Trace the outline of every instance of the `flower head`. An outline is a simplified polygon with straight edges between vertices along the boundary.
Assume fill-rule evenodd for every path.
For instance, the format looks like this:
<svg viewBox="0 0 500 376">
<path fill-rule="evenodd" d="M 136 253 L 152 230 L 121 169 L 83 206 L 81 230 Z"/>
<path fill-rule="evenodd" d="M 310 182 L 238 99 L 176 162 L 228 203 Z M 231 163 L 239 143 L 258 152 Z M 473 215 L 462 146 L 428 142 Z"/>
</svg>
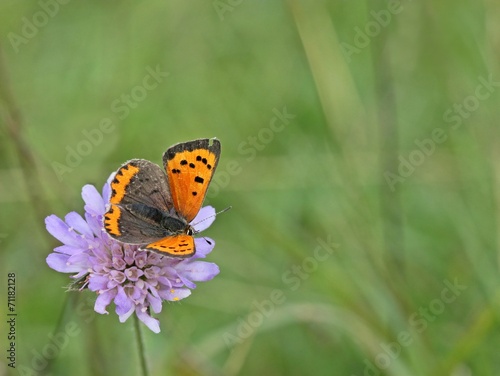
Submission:
<svg viewBox="0 0 500 376">
<path fill-rule="evenodd" d="M 109 179 L 103 188 L 102 195 L 91 185 L 83 186 L 82 195 L 85 202 L 85 213 L 84 217 L 75 212 L 68 213 L 63 220 L 54 215 L 50 215 L 45 220 L 47 231 L 64 244 L 55 248 L 53 253 L 49 254 L 46 260 L 49 266 L 54 270 L 65 273 L 75 273 L 70 277 L 78 281 L 85 280 L 82 287 L 98 293 L 94 308 L 97 313 L 108 314 L 107 307 L 113 301 L 121 323 L 127 320 L 133 313 L 155 333 L 160 331 L 158 319 L 151 317 L 151 312 L 158 313 L 162 310 L 162 300 L 175 301 L 188 297 L 196 286 L 194 282 L 210 280 L 220 272 L 216 264 L 198 260 L 205 257 L 214 248 L 214 241 L 206 237 L 195 239 L 196 254 L 188 259 L 175 259 L 139 249 L 137 245 L 125 244 L 111 238 L 103 228 L 102 220 L 110 195 Z M 208 206 L 201 209 L 197 216 L 191 223 L 197 232 L 207 229 L 215 218 L 215 211 L 213 207 Z M 199 221 L 212 215 L 210 219 Z"/>
</svg>

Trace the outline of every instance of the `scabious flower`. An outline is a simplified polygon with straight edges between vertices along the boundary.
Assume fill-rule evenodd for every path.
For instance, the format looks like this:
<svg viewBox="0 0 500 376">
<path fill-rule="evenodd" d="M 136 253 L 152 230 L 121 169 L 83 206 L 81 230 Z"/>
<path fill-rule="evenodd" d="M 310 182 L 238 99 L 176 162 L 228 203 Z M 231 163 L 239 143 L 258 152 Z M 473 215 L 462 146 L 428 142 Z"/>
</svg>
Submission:
<svg viewBox="0 0 500 376">
<path fill-rule="evenodd" d="M 195 239 L 196 254 L 188 259 L 175 259 L 151 252 L 139 250 L 139 246 L 122 243 L 110 237 L 103 228 L 103 218 L 110 195 L 110 179 L 104 186 L 101 195 L 93 185 L 85 185 L 82 190 L 82 197 L 85 202 L 85 213 L 84 218 L 76 212 L 70 212 L 63 220 L 54 215 L 49 215 L 45 220 L 47 231 L 64 244 L 55 248 L 53 253 L 49 254 L 46 260 L 49 266 L 56 271 L 66 273 L 75 273 L 70 277 L 77 281 L 83 281 L 80 290 L 86 288 L 97 293 L 94 309 L 97 313 L 108 314 L 106 307 L 114 301 L 120 322 L 125 322 L 133 313 L 155 333 L 160 332 L 159 321 L 151 316 L 151 312 L 160 313 L 163 300 L 176 301 L 187 297 L 196 286 L 194 282 L 212 280 L 220 271 L 216 264 L 197 260 L 211 252 L 214 246 L 214 240 L 204 237 Z M 192 223 L 196 233 L 208 228 L 215 218 L 215 211 L 212 206 L 203 207 Z"/>
</svg>

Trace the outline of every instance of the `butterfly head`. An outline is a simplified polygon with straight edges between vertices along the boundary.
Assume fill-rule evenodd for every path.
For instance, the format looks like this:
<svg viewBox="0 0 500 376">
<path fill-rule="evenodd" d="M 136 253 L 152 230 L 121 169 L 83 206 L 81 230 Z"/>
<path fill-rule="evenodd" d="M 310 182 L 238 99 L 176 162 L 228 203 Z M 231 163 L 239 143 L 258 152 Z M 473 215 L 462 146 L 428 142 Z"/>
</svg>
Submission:
<svg viewBox="0 0 500 376">
<path fill-rule="evenodd" d="M 191 236 L 195 234 L 196 232 L 194 228 L 191 225 L 187 225 L 184 231 L 186 235 L 190 235 Z"/>
</svg>

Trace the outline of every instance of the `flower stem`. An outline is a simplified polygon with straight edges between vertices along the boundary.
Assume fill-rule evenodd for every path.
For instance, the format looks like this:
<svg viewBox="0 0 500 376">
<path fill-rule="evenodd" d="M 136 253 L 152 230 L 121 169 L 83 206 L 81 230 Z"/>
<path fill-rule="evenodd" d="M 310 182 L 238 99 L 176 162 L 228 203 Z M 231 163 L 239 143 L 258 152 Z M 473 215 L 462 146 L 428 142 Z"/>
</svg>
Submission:
<svg viewBox="0 0 500 376">
<path fill-rule="evenodd" d="M 137 344 L 140 363 L 141 365 L 141 376 L 149 376 L 149 374 L 146 361 L 145 353 L 145 349 L 139 320 L 137 316 L 138 315 L 133 315 L 134 319 L 134 324 Z"/>
</svg>

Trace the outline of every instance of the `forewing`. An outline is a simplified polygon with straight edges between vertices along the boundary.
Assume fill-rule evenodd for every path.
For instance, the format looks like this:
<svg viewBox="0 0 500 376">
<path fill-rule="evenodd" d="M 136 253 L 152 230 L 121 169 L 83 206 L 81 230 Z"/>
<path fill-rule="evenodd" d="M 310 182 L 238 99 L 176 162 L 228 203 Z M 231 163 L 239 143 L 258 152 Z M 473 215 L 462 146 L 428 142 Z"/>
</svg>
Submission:
<svg viewBox="0 0 500 376">
<path fill-rule="evenodd" d="M 177 144 L 168 149 L 163 156 L 164 167 L 167 173 L 169 188 L 173 205 L 177 213 L 181 215 L 189 222 L 194 218 L 200 209 L 204 200 L 208 187 L 217 166 L 220 155 L 221 148 L 220 143 L 217 139 L 201 139 L 183 143 Z"/>
<path fill-rule="evenodd" d="M 139 215 L 146 210 L 155 210 L 167 212 L 173 207 L 164 171 L 157 165 L 146 160 L 135 159 L 127 162 L 118 169 L 111 183 L 111 195 L 109 208 L 104 217 L 104 226 L 109 235 L 116 239 L 126 243 L 143 244 L 155 241 L 169 235 L 152 216 Z"/>
<path fill-rule="evenodd" d="M 129 204 L 143 204 L 148 206 L 157 208 L 163 211 L 167 212 L 173 207 L 165 173 L 159 166 L 149 161 L 141 159 L 135 159 L 127 162 L 118 169 L 111 183 L 111 193 L 110 203 L 122 206 Z"/>
</svg>

